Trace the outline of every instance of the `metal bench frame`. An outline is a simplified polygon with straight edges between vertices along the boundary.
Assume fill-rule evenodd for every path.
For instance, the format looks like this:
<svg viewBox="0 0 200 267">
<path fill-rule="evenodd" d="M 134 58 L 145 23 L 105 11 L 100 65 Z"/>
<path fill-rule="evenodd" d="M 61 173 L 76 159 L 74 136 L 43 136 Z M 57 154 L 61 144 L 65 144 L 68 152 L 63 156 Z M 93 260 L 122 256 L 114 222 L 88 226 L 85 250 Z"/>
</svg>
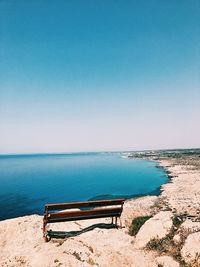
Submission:
<svg viewBox="0 0 200 267">
<path fill-rule="evenodd" d="M 102 218 L 111 217 L 112 219 L 112 225 L 115 217 L 115 224 L 118 228 L 117 221 L 118 217 L 120 221 L 120 227 L 122 227 L 120 217 L 123 209 L 124 199 L 114 199 L 112 200 L 100 200 L 96 201 L 78 202 L 69 203 L 49 204 L 45 204 L 45 211 L 43 221 L 43 236 L 46 242 L 48 241 L 48 234 L 46 230 L 46 226 L 48 223 L 52 223 L 70 221 Z M 74 209 L 81 209 L 79 210 L 72 210 Z"/>
</svg>

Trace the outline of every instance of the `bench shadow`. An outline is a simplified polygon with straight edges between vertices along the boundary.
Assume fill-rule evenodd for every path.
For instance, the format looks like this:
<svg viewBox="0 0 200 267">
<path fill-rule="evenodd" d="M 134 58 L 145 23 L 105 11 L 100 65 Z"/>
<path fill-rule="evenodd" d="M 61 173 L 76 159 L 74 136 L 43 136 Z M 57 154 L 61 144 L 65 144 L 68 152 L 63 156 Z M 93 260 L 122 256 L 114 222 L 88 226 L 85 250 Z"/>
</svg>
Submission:
<svg viewBox="0 0 200 267">
<path fill-rule="evenodd" d="M 52 238 L 61 239 L 72 237 L 74 237 L 93 230 L 96 228 L 103 229 L 108 229 L 119 228 L 115 225 L 117 224 L 111 224 L 113 223 L 108 224 L 102 223 L 98 223 L 82 229 L 78 231 L 72 231 L 68 232 L 64 231 L 53 231 L 51 230 L 47 231 L 47 234 L 50 239 Z"/>
</svg>

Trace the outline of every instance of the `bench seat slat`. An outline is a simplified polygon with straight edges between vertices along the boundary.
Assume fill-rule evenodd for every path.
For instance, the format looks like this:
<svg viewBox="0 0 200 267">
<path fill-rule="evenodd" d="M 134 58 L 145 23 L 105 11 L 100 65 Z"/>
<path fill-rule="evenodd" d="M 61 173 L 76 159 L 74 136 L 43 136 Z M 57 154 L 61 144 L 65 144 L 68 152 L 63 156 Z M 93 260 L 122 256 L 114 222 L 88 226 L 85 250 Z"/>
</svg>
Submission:
<svg viewBox="0 0 200 267">
<path fill-rule="evenodd" d="M 45 207 L 46 208 L 49 210 L 59 210 L 70 209 L 79 208 L 96 207 L 110 206 L 115 205 L 122 205 L 124 203 L 124 199 L 116 199 L 114 200 L 104 200 L 94 201 L 80 202 L 68 203 L 50 204 L 46 204 Z"/>
<path fill-rule="evenodd" d="M 81 220 L 94 219 L 103 218 L 114 217 L 118 217 L 121 215 L 118 213 L 113 213 L 111 214 L 106 214 L 96 215 L 92 215 L 81 217 L 73 217 L 63 218 L 57 219 L 53 219 L 47 222 L 50 223 L 62 222 L 71 221 Z"/>
</svg>

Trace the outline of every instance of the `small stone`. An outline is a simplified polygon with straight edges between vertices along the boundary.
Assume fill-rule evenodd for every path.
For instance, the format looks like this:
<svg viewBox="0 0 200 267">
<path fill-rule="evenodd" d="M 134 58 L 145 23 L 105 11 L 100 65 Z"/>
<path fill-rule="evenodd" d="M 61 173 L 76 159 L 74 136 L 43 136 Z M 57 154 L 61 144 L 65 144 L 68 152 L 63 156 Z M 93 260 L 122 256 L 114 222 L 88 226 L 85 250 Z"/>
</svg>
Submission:
<svg viewBox="0 0 200 267">
<path fill-rule="evenodd" d="M 174 236 L 173 239 L 173 240 L 175 244 L 179 244 L 181 241 L 181 239 L 180 234 L 179 236 L 178 234 Z"/>
</svg>

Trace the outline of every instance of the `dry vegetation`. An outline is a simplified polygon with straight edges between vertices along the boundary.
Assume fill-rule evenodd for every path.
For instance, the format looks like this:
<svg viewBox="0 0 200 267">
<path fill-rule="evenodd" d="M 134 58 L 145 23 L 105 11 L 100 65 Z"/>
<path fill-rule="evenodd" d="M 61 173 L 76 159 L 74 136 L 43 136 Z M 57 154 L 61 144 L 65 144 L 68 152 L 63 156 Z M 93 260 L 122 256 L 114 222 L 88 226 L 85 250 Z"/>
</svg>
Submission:
<svg viewBox="0 0 200 267">
<path fill-rule="evenodd" d="M 135 236 L 138 232 L 142 226 L 146 221 L 152 217 L 153 216 L 142 216 L 138 217 L 135 217 L 137 218 L 133 219 L 131 226 L 129 229 L 129 233 L 131 236 Z"/>
<path fill-rule="evenodd" d="M 148 250 L 153 250 L 159 253 L 159 255 L 167 255 L 172 256 L 175 260 L 179 262 L 181 267 L 200 267 L 199 262 L 200 257 L 200 253 L 196 255 L 196 258 L 189 264 L 188 264 L 182 259 L 181 254 L 181 250 L 183 246 L 188 235 L 194 232 L 194 231 L 187 229 L 182 228 L 180 227 L 182 223 L 186 220 L 187 216 L 185 215 L 175 215 L 172 219 L 173 225 L 171 229 L 170 233 L 163 238 L 159 239 L 157 238 L 153 238 L 147 243 L 146 248 Z M 174 236 L 178 233 L 180 238 L 178 244 L 174 241 Z"/>
</svg>

